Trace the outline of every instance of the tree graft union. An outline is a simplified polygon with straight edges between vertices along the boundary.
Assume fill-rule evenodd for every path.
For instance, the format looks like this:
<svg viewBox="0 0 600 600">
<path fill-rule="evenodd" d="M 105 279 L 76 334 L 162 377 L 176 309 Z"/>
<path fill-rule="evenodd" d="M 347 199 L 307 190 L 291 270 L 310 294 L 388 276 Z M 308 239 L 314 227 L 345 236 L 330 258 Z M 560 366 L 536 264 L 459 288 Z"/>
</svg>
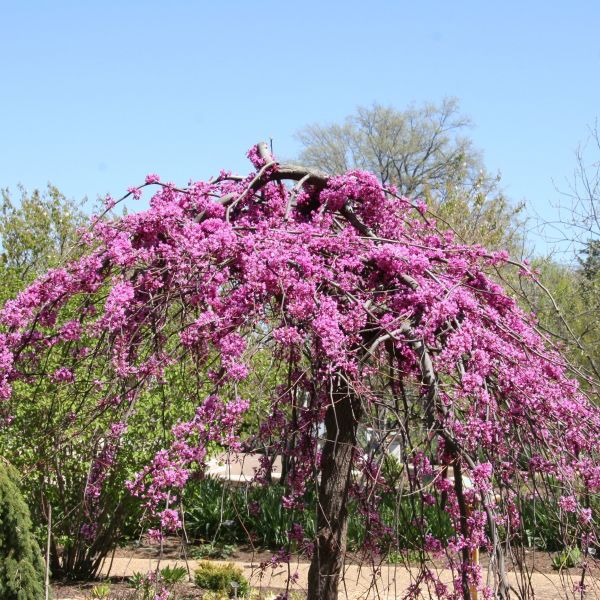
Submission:
<svg viewBox="0 0 600 600">
<path fill-rule="evenodd" d="M 7 427 L 18 386 L 43 381 L 64 393 L 93 395 L 98 404 L 94 413 L 73 417 L 73 429 L 110 416 L 89 475 L 85 508 L 90 525 L 79 533 L 90 549 L 100 545 L 104 532 L 95 527 L 97 499 L 128 436 L 128 423 L 150 388 L 163 386 L 175 365 L 188 365 L 192 374 L 183 393 L 200 402 L 194 414 L 174 426 L 170 441 L 127 485 L 154 518 L 150 533 L 155 539 L 182 529 L 179 500 L 190 476 L 204 470 L 208 450 L 216 444 L 233 452 L 273 446 L 287 459 L 285 507 L 303 507 L 310 489 L 317 488 L 316 537 L 294 527 L 289 540 L 311 556 L 309 598 L 336 598 L 347 549 L 348 510 L 351 505 L 365 528 L 359 552 L 372 562 L 392 550 L 407 556 L 416 549 L 421 560 L 407 597 L 469 598 L 471 588 L 488 598 L 511 594 L 504 570 L 503 551 L 520 542 L 519 504 L 523 496 L 541 488 L 555 495 L 576 524 L 571 533 L 586 548 L 593 544 L 594 518 L 588 502 L 600 490 L 600 414 L 569 376 L 570 366 L 537 332 L 535 323 L 486 273 L 509 260 L 506 254 L 458 243 L 450 232 L 438 231 L 425 209 L 383 187 L 373 175 L 356 170 L 337 177 L 277 162 L 263 143 L 247 153 L 255 168 L 246 178 L 223 172 L 212 180 L 179 189 L 152 176 L 127 194 L 138 199 L 148 186 L 157 186 L 148 210 L 119 217 L 95 216 L 80 241 L 82 257 L 47 273 L 5 306 L 0 315 L 0 393 Z M 240 391 L 257 376 L 252 358 L 264 350 L 285 367 L 286 377 L 271 388 L 266 419 L 252 432 L 247 428 L 254 405 Z M 451 532 L 442 538 L 430 535 L 427 520 L 432 511 L 447 515 Z M 493 555 L 490 580 L 469 558 L 481 546 Z M 398 440 L 396 475 L 390 479 L 389 438 Z M 472 488 L 439 475 L 451 468 L 472 480 Z M 48 373 L 45 356 L 61 351 L 62 365 Z M 433 562 L 445 558 L 451 578 L 439 578 Z M 368 425 L 379 447 L 368 452 L 363 433 Z M 405 504 L 388 513 L 391 500 Z M 287 560 L 283 551 L 273 561 Z"/>
</svg>

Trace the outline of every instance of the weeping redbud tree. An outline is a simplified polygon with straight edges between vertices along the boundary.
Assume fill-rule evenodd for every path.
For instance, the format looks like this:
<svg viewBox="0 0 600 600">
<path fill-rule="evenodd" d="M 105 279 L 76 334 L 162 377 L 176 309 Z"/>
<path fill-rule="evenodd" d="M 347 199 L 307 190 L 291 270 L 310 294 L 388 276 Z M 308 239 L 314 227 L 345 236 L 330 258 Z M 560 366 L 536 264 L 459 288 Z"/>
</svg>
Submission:
<svg viewBox="0 0 600 600">
<path fill-rule="evenodd" d="M 259 144 L 247 154 L 256 169 L 246 178 L 223 172 L 216 178 L 180 189 L 152 175 L 124 197 L 139 198 L 149 185 L 157 188 L 146 211 L 115 218 L 97 217 L 81 236 L 82 257 L 50 271 L 3 308 L 0 318 L 0 391 L 8 428 L 15 387 L 48 381 L 76 396 L 99 398 L 81 421 L 87 428 L 110 415 L 111 424 L 103 431 L 87 481 L 85 510 L 90 522 L 81 535 L 94 545 L 97 499 L 127 435 L 128 422 L 149 388 L 163 386 L 170 368 L 186 365 L 186 394 L 198 407 L 191 421 L 183 419 L 173 428 L 172 439 L 127 485 L 156 521 L 149 533 L 157 537 L 180 530 L 179 500 L 190 477 L 204 469 L 209 449 L 217 446 L 233 453 L 255 448 L 269 448 L 257 480 L 266 478 L 272 455 L 281 454 L 287 466 L 285 507 L 315 511 L 316 535 L 310 536 L 295 524 L 288 535 L 311 556 L 308 586 L 309 599 L 336 599 L 347 555 L 348 507 L 353 506 L 365 525 L 360 556 L 374 564 L 392 549 L 407 550 L 420 567 L 411 569 L 405 598 L 469 598 L 474 589 L 487 598 L 533 593 L 523 557 L 522 505 L 533 496 L 545 503 L 555 501 L 564 520 L 564 536 L 587 553 L 595 545 L 593 500 L 600 489 L 600 412 L 586 394 L 592 388 L 584 373 L 573 379 L 573 368 L 536 328 L 535 318 L 521 311 L 514 300 L 489 276 L 511 265 L 507 256 L 457 242 L 451 232 L 440 232 L 424 207 L 399 196 L 369 173 L 354 171 L 333 178 L 306 168 L 276 162 L 265 144 Z M 283 375 L 277 385 L 264 390 L 268 410 L 256 430 L 239 435 L 240 426 L 254 406 L 239 392 L 252 376 L 252 358 L 265 351 Z M 446 517 L 451 531 L 444 537 L 433 536 L 427 522 L 437 514 Z M 486 573 L 472 561 L 473 550 L 482 548 L 490 555 Z M 50 372 L 46 367 L 50 353 L 61 356 L 61 366 Z M 508 580 L 507 561 L 522 568 L 517 579 Z M 397 503 L 391 520 L 382 508 L 392 497 Z M 306 506 L 309 488 L 316 489 L 317 506 Z M 389 476 L 391 449 L 397 461 L 394 478 Z M 587 586 L 585 567 L 577 586 Z M 410 531 L 413 547 L 401 544 Z M 273 561 L 290 560 L 283 550 Z"/>
</svg>

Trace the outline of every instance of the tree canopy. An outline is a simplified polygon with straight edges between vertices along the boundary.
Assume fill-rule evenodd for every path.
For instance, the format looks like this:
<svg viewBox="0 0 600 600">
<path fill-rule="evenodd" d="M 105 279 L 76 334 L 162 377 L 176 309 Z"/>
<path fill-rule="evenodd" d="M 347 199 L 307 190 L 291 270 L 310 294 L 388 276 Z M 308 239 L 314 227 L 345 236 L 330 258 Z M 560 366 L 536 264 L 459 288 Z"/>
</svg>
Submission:
<svg viewBox="0 0 600 600">
<path fill-rule="evenodd" d="M 564 534 L 590 545 L 594 515 L 588 501 L 600 492 L 600 412 L 570 375 L 572 365 L 547 341 L 536 323 L 488 274 L 510 264 L 507 254 L 460 242 L 452 233 L 438 230 L 422 205 L 383 185 L 375 175 L 354 169 L 336 176 L 275 161 L 264 143 L 248 151 L 255 170 L 243 178 L 224 171 L 212 180 L 178 188 L 150 174 L 143 185 L 130 189 L 126 197 L 139 198 L 148 186 L 158 186 L 148 210 L 109 219 L 96 217 L 81 238 L 82 255 L 60 268 L 50 269 L 0 311 L 0 392 L 5 422 L 9 424 L 20 386 L 46 384 L 50 390 L 97 400 L 84 423 L 105 423 L 97 460 L 87 478 L 85 509 L 91 524 L 81 533 L 94 544 L 97 498 L 128 435 L 129 420 L 144 400 L 143 389 L 165 386 L 172 368 L 189 367 L 190 378 L 181 392 L 198 405 L 194 416 L 173 427 L 173 443 L 161 450 L 127 485 L 156 518 L 155 538 L 181 528 L 177 501 L 191 474 L 202 470 L 211 444 L 238 452 L 265 444 L 291 459 L 285 507 L 300 507 L 310 486 L 318 491 L 316 536 L 311 540 L 296 526 L 288 535 L 311 551 L 309 598 L 336 598 L 346 550 L 349 499 L 355 500 L 367 531 L 361 551 L 372 557 L 386 551 L 403 528 L 416 530 L 421 549 L 411 597 L 469 598 L 471 588 L 480 589 L 485 598 L 510 596 L 504 555 L 522 542 L 519 511 L 523 497 L 535 493 L 556 501 L 569 523 Z M 286 376 L 268 391 L 268 412 L 256 430 L 239 435 L 240 422 L 253 405 L 240 393 L 242 384 L 257 376 L 248 366 L 259 351 L 268 351 Z M 378 506 L 389 493 L 412 501 L 419 517 L 398 514 L 393 529 L 380 518 Z M 426 513 L 447 512 L 453 531 L 446 540 L 428 534 Z M 392 485 L 383 468 L 392 437 L 400 447 L 400 470 Z M 470 552 L 483 545 L 490 550 L 492 583 L 470 559 Z M 443 557 L 454 578 L 450 583 L 441 580 L 433 561 Z M 366 428 L 378 436 L 378 452 L 367 452 L 362 438 Z M 289 559 L 282 550 L 273 562 Z M 523 265 L 522 277 L 534 277 Z"/>
<path fill-rule="evenodd" d="M 500 177 L 491 175 L 485 167 L 481 153 L 475 147 L 467 132 L 472 121 L 461 113 L 456 99 L 446 98 L 438 105 L 432 103 L 400 110 L 374 103 L 371 107 L 359 107 L 340 124 L 321 125 L 311 124 L 298 131 L 297 136 L 303 147 L 299 157 L 299 162 L 322 170 L 331 175 L 341 174 L 355 168 L 374 173 L 383 185 L 394 186 L 399 194 L 415 200 L 422 199 L 466 241 L 480 243 L 490 248 L 519 250 L 519 243 L 523 241 L 517 229 L 522 205 L 512 205 L 498 187 Z"/>
</svg>

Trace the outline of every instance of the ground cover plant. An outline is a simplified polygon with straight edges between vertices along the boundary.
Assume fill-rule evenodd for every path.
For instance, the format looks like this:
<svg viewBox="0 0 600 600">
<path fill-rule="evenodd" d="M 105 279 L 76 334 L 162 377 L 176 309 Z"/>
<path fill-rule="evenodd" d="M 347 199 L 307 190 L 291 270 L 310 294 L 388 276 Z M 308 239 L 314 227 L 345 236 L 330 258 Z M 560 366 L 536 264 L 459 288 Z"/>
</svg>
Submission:
<svg viewBox="0 0 600 600">
<path fill-rule="evenodd" d="M 402 538 L 409 530 L 419 564 L 406 597 L 469 598 L 474 588 L 485 598 L 511 596 L 504 557 L 525 543 L 519 506 L 525 496 L 556 500 L 567 546 L 579 546 L 585 558 L 596 543 L 594 499 L 600 490 L 600 412 L 592 400 L 596 384 L 591 375 L 571 364 L 495 279 L 511 265 L 525 278 L 536 279 L 525 265 L 514 265 L 506 254 L 458 242 L 450 232 L 440 231 L 422 203 L 407 200 L 369 174 L 358 170 L 337 176 L 277 162 L 263 143 L 248 152 L 255 169 L 247 178 L 226 173 L 181 189 L 150 174 L 143 185 L 130 189 L 127 196 L 138 199 L 150 186 L 156 188 L 148 210 L 119 217 L 98 216 L 80 236 L 78 257 L 40 277 L 0 311 L 0 387 L 4 423 L 9 426 L 24 391 L 35 385 L 49 397 L 86 398 L 85 410 L 75 411 L 53 431 L 56 447 L 93 432 L 82 449 L 93 456 L 85 481 L 77 544 L 87 561 L 97 561 L 111 513 L 100 501 L 103 489 L 119 480 L 114 467 L 150 397 L 163 399 L 155 418 L 178 407 L 197 406 L 192 416 L 184 411 L 151 460 L 128 479 L 126 487 L 152 521 L 149 534 L 156 540 L 182 529 L 183 491 L 189 480 L 201 475 L 211 452 L 261 450 L 264 458 L 256 481 L 270 482 L 274 456 L 283 455 L 285 471 L 284 509 L 314 513 L 314 532 L 293 521 L 285 537 L 312 556 L 308 580 L 308 598 L 337 598 L 353 515 L 361 521 L 360 551 L 372 561 L 408 544 Z M 473 550 L 488 549 L 490 580 L 470 558 Z M 450 584 L 441 579 L 432 559 L 444 559 L 452 575 Z M 448 534 L 434 535 L 429 523 L 438 516 L 447 520 Z M 272 565 L 290 560 L 285 546 L 273 558 Z M 387 459 L 393 452 L 401 466 L 392 473 Z M 527 572 L 523 569 L 519 586 L 529 595 Z M 177 395 L 166 395 L 177 372 Z M 105 210 L 112 211 L 116 202 L 108 197 Z"/>
</svg>

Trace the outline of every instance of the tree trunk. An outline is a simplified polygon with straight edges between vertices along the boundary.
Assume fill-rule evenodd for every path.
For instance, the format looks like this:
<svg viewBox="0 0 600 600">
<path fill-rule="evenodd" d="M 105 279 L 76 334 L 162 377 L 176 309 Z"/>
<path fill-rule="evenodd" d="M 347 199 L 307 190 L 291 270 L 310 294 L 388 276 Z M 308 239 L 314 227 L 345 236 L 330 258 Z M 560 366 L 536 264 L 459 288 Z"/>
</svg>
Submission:
<svg viewBox="0 0 600 600">
<path fill-rule="evenodd" d="M 317 538 L 308 576 L 308 600 L 337 600 L 340 575 L 343 567 L 347 543 L 348 512 L 347 507 L 349 491 L 352 481 L 352 468 L 360 406 L 347 387 L 337 382 L 332 395 L 332 404 L 327 411 L 325 419 L 326 435 L 321 464 L 321 479 L 319 487 L 319 502 L 317 517 Z"/>
</svg>

